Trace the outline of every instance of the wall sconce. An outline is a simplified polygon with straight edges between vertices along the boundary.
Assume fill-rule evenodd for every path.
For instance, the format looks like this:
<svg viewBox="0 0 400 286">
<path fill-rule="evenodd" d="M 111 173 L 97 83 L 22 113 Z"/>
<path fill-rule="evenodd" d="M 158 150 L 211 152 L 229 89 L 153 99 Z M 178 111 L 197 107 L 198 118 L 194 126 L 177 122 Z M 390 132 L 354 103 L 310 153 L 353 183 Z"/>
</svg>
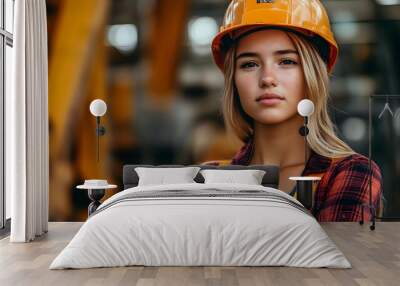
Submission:
<svg viewBox="0 0 400 286">
<path fill-rule="evenodd" d="M 104 126 L 100 126 L 100 117 L 104 115 L 105 114 L 107 110 L 107 106 L 105 102 L 103 100 L 99 99 L 94 99 L 91 103 L 89 108 L 92 115 L 96 117 L 96 128 L 97 150 L 97 163 L 99 160 L 99 137 L 104 135 L 106 131 Z"/>
<path fill-rule="evenodd" d="M 307 136 L 309 132 L 308 125 L 308 117 L 312 115 L 314 111 L 314 105 L 312 101 L 308 99 L 302 99 L 298 104 L 297 109 L 299 114 L 303 117 L 304 117 L 304 124 L 299 130 L 300 135 L 304 137 L 305 143 L 305 165 L 307 162 Z"/>
</svg>

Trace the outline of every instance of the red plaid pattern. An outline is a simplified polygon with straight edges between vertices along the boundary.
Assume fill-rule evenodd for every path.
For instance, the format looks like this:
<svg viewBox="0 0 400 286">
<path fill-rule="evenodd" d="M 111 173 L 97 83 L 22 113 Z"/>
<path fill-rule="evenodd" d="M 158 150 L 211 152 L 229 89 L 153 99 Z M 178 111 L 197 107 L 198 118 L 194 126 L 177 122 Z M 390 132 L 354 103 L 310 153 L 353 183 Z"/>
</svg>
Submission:
<svg viewBox="0 0 400 286">
<path fill-rule="evenodd" d="M 359 154 L 355 154 L 339 159 L 332 159 L 312 152 L 312 153 L 301 176 L 318 176 L 322 178 L 318 183 L 314 185 L 314 204 L 312 213 L 319 222 L 334 221 L 360 221 L 362 216 L 362 209 L 364 204 L 369 204 L 369 165 L 368 158 Z M 248 142 L 240 150 L 231 161 L 221 161 L 209 162 L 209 164 L 216 165 L 230 164 L 237 165 L 249 165 L 253 154 L 254 148 L 252 142 Z M 371 161 L 372 179 L 372 202 L 375 207 L 379 207 L 382 193 L 382 178 L 380 169 L 375 162 Z M 370 214 L 369 209 L 365 208 L 364 215 L 364 220 L 370 220 Z"/>
</svg>

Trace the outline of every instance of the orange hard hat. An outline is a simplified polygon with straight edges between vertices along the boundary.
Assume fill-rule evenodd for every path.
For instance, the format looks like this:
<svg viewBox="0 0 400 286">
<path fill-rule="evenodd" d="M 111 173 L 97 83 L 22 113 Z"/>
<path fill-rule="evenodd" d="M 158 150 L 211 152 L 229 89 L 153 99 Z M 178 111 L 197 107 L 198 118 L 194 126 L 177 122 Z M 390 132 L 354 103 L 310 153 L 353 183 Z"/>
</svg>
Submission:
<svg viewBox="0 0 400 286">
<path fill-rule="evenodd" d="M 272 26 L 276 28 L 298 32 L 304 35 L 314 43 L 321 56 L 327 64 L 328 71 L 331 72 L 338 56 L 338 47 L 330 27 L 329 19 L 324 7 L 319 0 L 232 0 L 227 8 L 220 31 L 213 40 L 211 46 L 214 60 L 219 68 L 223 70 L 225 54 L 237 36 L 243 29 L 249 30 L 267 26 Z"/>
</svg>

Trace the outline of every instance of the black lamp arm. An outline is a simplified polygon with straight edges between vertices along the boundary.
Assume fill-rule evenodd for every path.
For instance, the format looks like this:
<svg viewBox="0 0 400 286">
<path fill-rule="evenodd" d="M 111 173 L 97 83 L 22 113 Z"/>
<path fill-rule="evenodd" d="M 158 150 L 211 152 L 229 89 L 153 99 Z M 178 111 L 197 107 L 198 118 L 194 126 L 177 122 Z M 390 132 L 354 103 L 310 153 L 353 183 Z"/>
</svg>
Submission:
<svg viewBox="0 0 400 286">
<path fill-rule="evenodd" d="M 100 125 L 100 116 L 96 116 L 96 134 L 97 136 L 101 136 L 105 135 L 106 131 L 105 127 Z"/>
<path fill-rule="evenodd" d="M 308 122 L 308 116 L 305 116 L 304 119 L 304 125 L 299 128 L 299 134 L 304 137 L 305 155 L 305 166 L 307 163 L 308 158 L 307 149 L 307 135 L 309 134 L 309 130 L 307 126 Z"/>
<path fill-rule="evenodd" d="M 99 137 L 104 135 L 106 131 L 104 126 L 101 126 L 100 123 L 100 116 L 96 116 L 96 136 L 97 142 L 96 146 L 97 162 L 99 161 L 99 152 L 100 146 Z"/>
</svg>

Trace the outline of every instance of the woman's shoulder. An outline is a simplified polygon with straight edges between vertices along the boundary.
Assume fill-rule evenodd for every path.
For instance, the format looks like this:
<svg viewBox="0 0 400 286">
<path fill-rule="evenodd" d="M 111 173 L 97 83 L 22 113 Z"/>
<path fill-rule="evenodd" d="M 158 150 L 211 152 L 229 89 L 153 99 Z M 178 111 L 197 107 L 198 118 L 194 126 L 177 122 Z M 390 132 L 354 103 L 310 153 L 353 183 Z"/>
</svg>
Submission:
<svg viewBox="0 0 400 286">
<path fill-rule="evenodd" d="M 341 167 L 352 166 L 357 165 L 355 166 L 368 167 L 369 165 L 369 158 L 363 155 L 358 153 L 354 153 L 345 157 L 338 158 L 334 158 L 333 161 L 333 165 L 339 166 Z M 371 161 L 371 165 L 376 165 L 376 164 L 372 159 Z"/>
<path fill-rule="evenodd" d="M 345 157 L 332 159 L 331 169 L 334 173 L 343 172 L 347 172 L 357 174 L 355 173 L 362 174 L 368 174 L 371 167 L 372 173 L 380 175 L 380 169 L 378 165 L 373 160 L 369 160 L 369 158 L 363 155 L 358 153 L 353 154 Z"/>
<path fill-rule="evenodd" d="M 382 192 L 382 179 L 380 170 L 378 166 L 373 160 L 369 160 L 366 156 L 356 153 L 340 158 L 332 158 L 330 166 L 319 186 L 320 192 L 316 194 L 316 216 L 319 221 L 359 221 L 362 217 L 362 205 L 368 205 L 371 200 L 376 208 L 380 207 L 380 203 Z M 370 169 L 372 172 L 372 176 L 370 176 Z M 366 216 L 364 219 L 368 219 Z"/>
</svg>

